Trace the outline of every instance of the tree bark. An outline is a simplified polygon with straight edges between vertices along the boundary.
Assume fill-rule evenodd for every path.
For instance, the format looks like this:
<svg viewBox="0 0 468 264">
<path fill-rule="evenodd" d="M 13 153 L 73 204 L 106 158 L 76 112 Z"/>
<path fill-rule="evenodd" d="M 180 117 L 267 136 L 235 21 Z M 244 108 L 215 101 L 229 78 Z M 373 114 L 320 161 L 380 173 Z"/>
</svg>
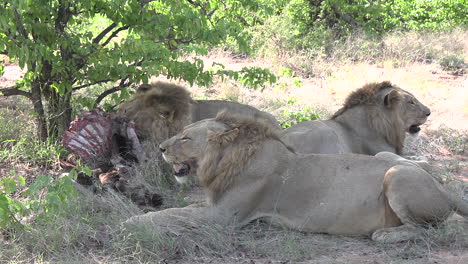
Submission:
<svg viewBox="0 0 468 264">
<path fill-rule="evenodd" d="M 50 97 L 48 102 L 49 110 L 48 108 L 49 124 L 49 137 L 53 139 L 58 139 L 62 137 L 67 130 L 72 118 L 71 99 L 71 91 L 66 92 L 63 96 L 54 91 L 50 91 Z M 45 89 L 50 89 L 49 87 Z"/>
<path fill-rule="evenodd" d="M 41 84 L 37 81 L 32 83 L 31 92 L 31 100 L 34 107 L 34 111 L 35 111 L 37 115 L 36 119 L 37 119 L 38 128 L 37 130 L 38 134 L 38 138 L 43 142 L 47 141 L 48 134 L 47 125 L 44 108 L 42 103 L 41 90 Z"/>
</svg>

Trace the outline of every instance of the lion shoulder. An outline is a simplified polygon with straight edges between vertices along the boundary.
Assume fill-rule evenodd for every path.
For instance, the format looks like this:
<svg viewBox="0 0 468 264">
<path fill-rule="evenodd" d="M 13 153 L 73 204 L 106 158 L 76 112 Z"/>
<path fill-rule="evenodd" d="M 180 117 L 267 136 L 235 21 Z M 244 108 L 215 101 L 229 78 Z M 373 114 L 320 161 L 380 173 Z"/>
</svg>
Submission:
<svg viewBox="0 0 468 264">
<path fill-rule="evenodd" d="M 238 115 L 243 116 L 250 116 L 256 118 L 262 118 L 268 120 L 278 128 L 279 128 L 279 124 L 276 118 L 271 114 L 267 112 L 262 111 L 252 106 L 236 102 L 221 100 L 195 100 L 193 104 L 193 122 L 208 118 L 214 118 L 220 112 L 224 111 Z"/>
</svg>

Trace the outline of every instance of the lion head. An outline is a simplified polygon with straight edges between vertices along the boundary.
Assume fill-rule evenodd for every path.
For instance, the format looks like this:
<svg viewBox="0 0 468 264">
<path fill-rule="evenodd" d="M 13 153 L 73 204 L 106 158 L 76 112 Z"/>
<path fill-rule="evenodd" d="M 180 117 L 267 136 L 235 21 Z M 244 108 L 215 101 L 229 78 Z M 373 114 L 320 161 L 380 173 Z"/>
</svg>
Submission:
<svg viewBox="0 0 468 264">
<path fill-rule="evenodd" d="M 431 112 L 429 108 L 417 100 L 414 95 L 394 85 L 387 81 L 379 83 L 370 83 L 355 91 L 350 94 L 345 101 L 344 106 L 334 114 L 331 119 L 338 121 L 340 116 L 348 110 L 356 106 L 363 106 L 367 107 L 369 125 L 379 133 L 384 136 L 389 143 L 397 147 L 397 152 L 401 151 L 405 137 L 405 133 L 415 134 L 420 131 L 420 125 L 424 124 Z"/>
<path fill-rule="evenodd" d="M 184 88 L 178 85 L 164 82 L 156 82 L 151 84 L 144 84 L 140 86 L 134 96 L 120 105 L 119 112 L 129 119 L 135 121 L 137 130 L 140 137 L 145 138 L 152 138 L 157 142 L 161 142 L 179 132 L 183 127 L 191 122 L 191 110 L 192 100 L 188 91 Z"/>
<path fill-rule="evenodd" d="M 263 118 L 248 117 L 229 114 L 226 112 L 221 112 L 213 119 L 208 119 L 202 120 L 187 126 L 178 134 L 160 144 L 160 149 L 163 154 L 164 159 L 173 166 L 177 178 L 197 175 L 201 185 L 213 193 L 220 193 L 228 189 L 233 180 L 233 176 L 238 174 L 243 167 L 252 157 L 263 140 L 269 138 L 281 141 L 278 133 L 278 129 L 270 122 Z M 216 197 L 211 197 L 210 201 L 215 201 Z"/>
</svg>

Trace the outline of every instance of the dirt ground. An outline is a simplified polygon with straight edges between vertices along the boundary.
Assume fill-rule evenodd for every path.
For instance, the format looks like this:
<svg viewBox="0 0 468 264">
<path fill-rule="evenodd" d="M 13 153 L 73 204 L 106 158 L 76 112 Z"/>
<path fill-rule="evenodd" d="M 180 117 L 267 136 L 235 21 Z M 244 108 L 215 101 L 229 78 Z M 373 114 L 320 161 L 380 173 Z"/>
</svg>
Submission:
<svg viewBox="0 0 468 264">
<path fill-rule="evenodd" d="M 431 108 L 432 113 L 427 123 L 422 128 L 420 144 L 431 144 L 434 137 L 431 133 L 443 126 L 453 129 L 462 135 L 464 151 L 455 156 L 444 147 L 424 148 L 420 151 L 439 167 L 443 167 L 456 159 L 458 169 L 451 172 L 457 177 L 468 182 L 468 153 L 467 147 L 468 115 L 468 76 L 457 76 L 443 71 L 435 65 L 412 65 L 401 68 L 382 67 L 378 65 L 358 64 L 356 65 L 342 65 L 331 69 L 331 75 L 309 79 L 303 79 L 295 76 L 280 78 L 278 82 L 286 85 L 268 87 L 262 92 L 255 90 L 241 88 L 234 84 L 217 82 L 215 86 L 207 88 L 194 87 L 190 90 L 197 97 L 222 98 L 235 96 L 240 102 L 247 103 L 271 112 L 281 117 L 282 109 L 287 106 L 273 103 L 290 98 L 297 98 L 299 106 L 309 106 L 332 113 L 337 110 L 350 92 L 368 82 L 389 80 L 404 89 L 412 93 L 423 103 Z M 441 241 L 429 237 L 420 241 L 403 243 L 388 246 L 376 244 L 366 237 L 344 237 L 319 234 L 304 234 L 297 231 L 289 243 L 296 245 L 282 257 L 271 257 L 267 254 L 257 254 L 241 249 L 218 259 L 196 259 L 181 263 L 351 263 L 432 263 L 457 264 L 468 263 L 468 242 L 459 243 L 460 238 L 455 235 L 449 239 Z M 274 71 L 279 69 L 258 60 L 254 61 L 217 55 L 219 56 L 205 58 L 205 65 L 210 65 L 214 60 L 225 65 L 227 69 L 240 69 L 245 66 L 255 66 L 268 67 Z M 12 86 L 22 75 L 18 65 L 10 64 L 5 66 L 5 74 L 0 77 L 0 87 Z M 467 221 L 455 216 L 449 225 L 468 230 Z M 277 246 L 286 243 L 284 237 L 272 235 L 264 240 Z M 14 105 L 14 101 L 0 97 L 0 107 L 7 105 Z M 26 174 L 37 173 L 37 169 L 19 168 L 18 172 Z M 306 257 L 307 261 L 294 260 L 296 253 Z M 0 169 L 0 175 L 9 170 L 9 166 L 2 165 Z M 296 86 L 291 84 L 294 78 L 299 79 L 302 85 Z M 201 193 L 196 193 L 191 198 L 195 200 L 201 199 Z"/>
</svg>

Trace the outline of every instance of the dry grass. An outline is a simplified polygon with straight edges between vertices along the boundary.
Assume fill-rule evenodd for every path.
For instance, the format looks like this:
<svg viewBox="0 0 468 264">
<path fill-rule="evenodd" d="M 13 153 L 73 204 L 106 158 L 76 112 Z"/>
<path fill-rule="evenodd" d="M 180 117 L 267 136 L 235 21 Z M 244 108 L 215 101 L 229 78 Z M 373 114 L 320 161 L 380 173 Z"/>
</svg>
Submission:
<svg viewBox="0 0 468 264">
<path fill-rule="evenodd" d="M 355 237 L 305 233 L 274 226 L 265 221 L 257 221 L 239 230 L 210 223 L 197 223 L 197 228 L 184 229 L 180 234 L 161 233 L 152 226 L 140 226 L 130 230 L 123 228 L 121 223 L 132 216 L 143 213 L 142 209 L 134 205 L 126 198 L 109 190 L 98 195 L 80 195 L 70 208 L 50 222 L 33 222 L 30 230 L 10 236 L 0 237 L 0 263 L 59 263 L 63 262 L 96 263 L 321 263 L 468 263 L 468 225 L 466 221 L 455 217 L 445 224 L 428 229 L 415 241 L 387 245 L 374 243 L 367 237 L 361 236 Z M 452 75 L 436 63 L 447 55 L 468 57 L 468 33 L 456 31 L 450 35 L 402 35 L 396 33 L 384 39 L 385 46 L 371 44 L 370 40 L 351 40 L 342 47 L 336 58 L 316 58 L 304 52 L 277 61 L 240 59 L 219 53 L 205 60 L 216 60 L 224 63 L 228 69 L 239 69 L 244 65 L 268 67 L 278 73 L 281 67 L 290 67 L 291 74 L 281 75 L 277 84 L 268 87 L 262 92 L 245 88 L 234 82 L 217 82 L 210 88 L 193 87 L 192 91 L 197 98 L 229 99 L 249 104 L 273 113 L 281 120 L 284 108 L 297 111 L 305 107 L 312 107 L 325 118 L 338 109 L 348 93 L 368 82 L 389 80 L 414 94 L 433 111 L 430 120 L 421 137 L 415 140 L 408 140 L 406 148 L 409 155 L 424 155 L 437 167 L 435 172 L 441 180 L 450 184 L 451 190 L 468 196 L 468 172 L 467 132 L 468 128 L 468 101 L 466 87 L 466 77 Z M 190 193 L 199 190 L 192 185 L 176 186 L 168 168 L 161 164 L 159 155 L 153 146 L 146 146 L 152 162 L 138 166 L 133 184 L 141 185 L 162 195 L 165 203 L 162 207 L 181 207 L 200 200 L 199 194 L 194 198 Z M 15 123 L 9 113 L 1 115 L 0 129 L 9 127 Z M 5 130 L 0 136 L 14 137 L 18 132 Z M 378 52 L 370 57 L 368 50 Z M 433 63 L 427 65 L 428 57 Z M 347 60 L 338 59 L 352 56 Z"/>
<path fill-rule="evenodd" d="M 451 32 L 430 32 L 426 33 L 416 32 L 396 32 L 388 34 L 380 39 L 370 37 L 364 34 L 356 33 L 341 41 L 334 42 L 327 47 L 326 51 L 308 50 L 290 51 L 272 47 L 272 51 L 268 52 L 270 61 L 273 60 L 273 63 L 291 68 L 300 76 L 306 78 L 316 77 L 325 78 L 332 74 L 337 65 L 350 63 L 363 62 L 367 64 L 376 64 L 381 67 L 391 67 L 395 68 L 407 66 L 416 63 L 434 63 L 442 66 L 444 69 L 461 73 L 466 70 L 467 66 L 465 62 L 468 55 L 468 32 L 465 30 L 454 30 Z"/>
<path fill-rule="evenodd" d="M 34 223 L 29 231 L 3 241 L 0 245 L 0 262 L 11 263 L 51 262 L 120 263 L 242 263 L 246 262 L 265 263 L 294 263 L 298 262 L 317 263 L 429 263 L 464 263 L 468 257 L 465 250 L 468 246 L 468 226 L 466 221 L 455 217 L 448 223 L 427 229 L 416 241 L 387 245 L 374 243 L 368 237 L 362 236 L 353 237 L 306 233 L 274 226 L 264 221 L 257 221 L 239 230 L 210 223 L 195 223 L 196 228 L 186 228 L 176 233 L 162 233 L 153 226 L 138 226 L 131 229 L 124 229 L 121 223 L 131 216 L 144 213 L 126 198 L 110 190 L 98 196 L 89 194 L 77 197 L 71 208 L 56 217 L 54 221 Z M 181 206 L 191 202 L 184 199 L 187 190 L 175 188 L 172 184 L 172 178 L 162 172 L 161 168 L 153 163 L 138 167 L 135 182 L 146 184 L 150 188 L 163 194 L 166 202 L 165 207 Z M 457 152 L 459 148 L 448 148 L 445 142 L 449 142 L 452 134 L 444 132 L 435 133 L 436 139 L 423 136 L 420 141 L 433 141 L 429 147 L 419 149 L 414 155 L 446 148 Z M 468 190 L 468 184 L 463 187 Z"/>
<path fill-rule="evenodd" d="M 147 186 L 148 189 L 161 195 L 163 199 L 163 208 L 180 207 L 188 206 L 189 202 L 184 199 L 188 190 L 190 189 L 190 185 L 181 185 L 177 184 L 172 174 L 173 170 L 171 166 L 163 161 L 161 154 L 158 147 L 150 143 L 146 143 L 144 147 L 147 153 L 147 157 L 150 162 L 144 163 L 136 167 L 135 173 L 134 173 L 131 184 L 135 186 Z"/>
</svg>

